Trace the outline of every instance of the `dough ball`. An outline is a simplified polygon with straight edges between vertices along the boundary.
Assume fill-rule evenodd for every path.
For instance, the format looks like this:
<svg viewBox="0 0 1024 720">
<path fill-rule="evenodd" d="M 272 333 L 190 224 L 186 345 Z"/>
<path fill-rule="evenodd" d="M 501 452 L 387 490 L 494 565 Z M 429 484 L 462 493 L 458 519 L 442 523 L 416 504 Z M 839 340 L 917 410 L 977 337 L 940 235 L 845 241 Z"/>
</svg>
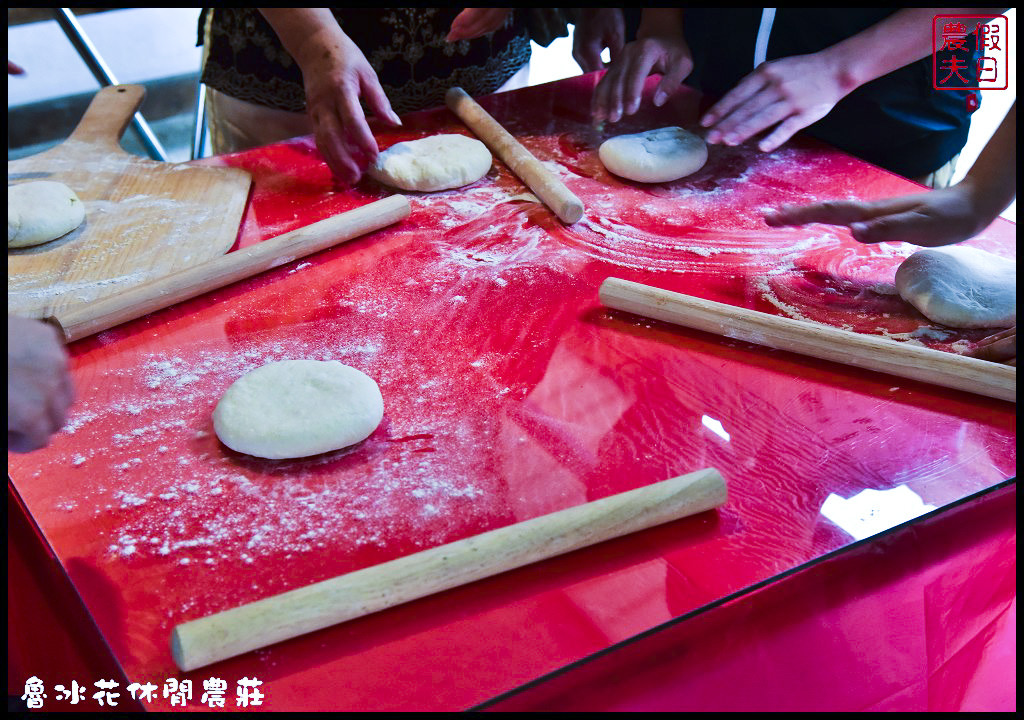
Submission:
<svg viewBox="0 0 1024 720">
<path fill-rule="evenodd" d="M 85 217 L 84 204 L 70 187 L 62 183 L 51 181 L 34 181 L 8 186 L 8 248 L 20 248 L 42 244 L 60 238 L 81 225 Z"/>
<path fill-rule="evenodd" d="M 381 183 L 404 190 L 432 192 L 460 187 L 475 182 L 484 176 L 491 167 L 492 157 L 486 146 L 478 140 L 459 134 L 440 134 L 416 140 L 397 143 L 380 154 L 376 162 L 368 168 L 368 174 Z"/>
<path fill-rule="evenodd" d="M 900 296 L 933 322 L 956 328 L 1001 328 L 1016 325 L 1016 262 L 973 247 L 961 246 L 921 249 L 905 260 L 896 271 L 895 284 Z"/>
<path fill-rule="evenodd" d="M 358 370 L 335 361 L 289 360 L 271 363 L 247 373 L 228 388 L 213 412 L 214 429 L 220 441 L 235 451 L 263 458 L 276 459 L 304 457 L 340 449 L 364 440 L 376 429 L 383 417 L 383 399 L 376 382 Z"/>
<path fill-rule="evenodd" d="M 707 147 L 703 139 L 679 127 L 666 127 L 639 133 L 622 135 L 608 139 L 598 149 L 599 158 L 609 172 L 631 180 L 648 183 L 669 182 L 694 173 L 704 166 L 708 157 Z"/>
</svg>

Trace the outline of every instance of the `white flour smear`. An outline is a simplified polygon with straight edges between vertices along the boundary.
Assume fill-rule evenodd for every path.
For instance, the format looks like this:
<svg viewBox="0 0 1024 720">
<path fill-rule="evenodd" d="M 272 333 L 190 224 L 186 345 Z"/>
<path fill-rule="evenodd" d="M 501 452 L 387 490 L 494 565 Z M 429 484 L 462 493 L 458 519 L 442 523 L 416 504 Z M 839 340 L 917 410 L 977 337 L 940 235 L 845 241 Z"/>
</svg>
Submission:
<svg viewBox="0 0 1024 720">
<path fill-rule="evenodd" d="M 419 380 L 412 392 L 405 386 L 417 371 L 380 358 L 381 343 L 363 342 L 341 347 L 290 342 L 259 345 L 235 351 L 201 351 L 180 355 L 147 355 L 137 369 L 109 371 L 121 398 L 112 402 L 87 399 L 77 405 L 63 433 L 76 436 L 75 451 L 66 453 L 67 465 L 94 478 L 110 478 L 87 493 L 80 488 L 52 500 L 61 511 L 118 517 L 117 530 L 104 540 L 111 556 L 126 558 L 170 556 L 180 563 L 254 562 L 264 556 L 310 551 L 324 547 L 350 549 L 369 544 L 384 546 L 416 529 L 413 535 L 428 545 L 444 540 L 448 531 L 443 516 L 459 517 L 459 509 L 484 494 L 479 472 L 460 460 L 460 449 L 487 436 L 487 429 L 474 426 L 449 400 L 455 392 L 447 379 Z M 373 372 L 385 396 L 385 421 L 373 436 L 353 448 L 306 459 L 283 461 L 265 461 L 229 452 L 215 439 L 210 415 L 222 392 L 238 377 L 269 362 L 298 358 L 335 360 Z"/>
<path fill-rule="evenodd" d="M 568 289 L 595 266 L 609 275 L 617 267 L 668 275 L 696 273 L 725 282 L 740 278 L 753 295 L 792 318 L 849 328 L 860 305 L 869 304 L 870 332 L 913 343 L 953 340 L 938 327 L 879 324 L 878 317 L 902 311 L 890 277 L 912 246 L 858 246 L 829 229 L 770 229 L 760 219 L 771 198 L 792 203 L 814 197 L 797 182 L 809 155 L 783 150 L 768 156 L 730 149 L 724 180 L 704 171 L 691 181 L 629 191 L 611 187 L 601 168 L 581 165 L 579 172 L 547 163 L 588 206 L 584 220 L 566 227 L 520 185 L 486 179 L 458 191 L 409 196 L 417 228 L 403 253 L 372 258 L 339 286 L 315 331 L 269 328 L 264 333 L 231 335 L 213 350 L 187 346 L 175 353 L 141 355 L 133 367 L 102 367 L 93 385 L 102 390 L 78 402 L 55 450 L 73 478 L 78 472 L 89 482 L 51 500 L 58 511 L 103 517 L 97 526 L 118 528 L 101 539 L 112 560 L 169 557 L 182 564 L 253 563 L 264 557 L 328 550 L 345 555 L 367 545 L 383 549 L 396 542 L 437 544 L 477 519 L 502 513 L 505 485 L 499 469 L 485 465 L 490 443 L 502 434 L 502 419 L 486 404 L 528 391 L 489 371 L 510 359 L 485 347 L 446 349 L 443 359 L 412 354 L 417 343 L 389 341 L 397 336 L 451 335 L 451 343 L 480 336 L 459 331 L 475 322 L 474 304 L 500 302 L 504 291 L 529 292 L 533 283 L 553 281 Z M 374 435 L 353 448 L 302 460 L 264 461 L 232 453 L 213 434 L 211 412 L 231 382 L 267 362 L 300 358 L 338 361 L 365 371 L 379 384 L 385 400 L 385 419 Z M 283 278 L 316 264 L 313 260 L 280 273 Z"/>
</svg>

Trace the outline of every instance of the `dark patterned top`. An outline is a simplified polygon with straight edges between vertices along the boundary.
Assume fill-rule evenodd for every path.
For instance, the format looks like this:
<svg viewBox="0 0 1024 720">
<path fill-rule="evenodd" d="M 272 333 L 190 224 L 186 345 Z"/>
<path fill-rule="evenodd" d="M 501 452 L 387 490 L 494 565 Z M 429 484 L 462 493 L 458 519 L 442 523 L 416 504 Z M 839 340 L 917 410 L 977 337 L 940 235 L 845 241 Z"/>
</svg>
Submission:
<svg viewBox="0 0 1024 720">
<path fill-rule="evenodd" d="M 448 43 L 444 39 L 461 8 L 338 8 L 331 10 L 343 30 L 364 53 L 397 114 L 443 105 L 446 90 L 457 85 L 473 96 L 494 92 L 528 62 L 532 48 L 523 13 L 514 11 L 501 29 L 478 39 Z M 200 45 L 206 35 L 206 24 L 209 19 L 209 44 L 201 82 L 237 99 L 297 113 L 306 110 L 301 70 L 282 45 L 272 27 L 255 8 L 205 8 L 200 17 Z"/>
</svg>

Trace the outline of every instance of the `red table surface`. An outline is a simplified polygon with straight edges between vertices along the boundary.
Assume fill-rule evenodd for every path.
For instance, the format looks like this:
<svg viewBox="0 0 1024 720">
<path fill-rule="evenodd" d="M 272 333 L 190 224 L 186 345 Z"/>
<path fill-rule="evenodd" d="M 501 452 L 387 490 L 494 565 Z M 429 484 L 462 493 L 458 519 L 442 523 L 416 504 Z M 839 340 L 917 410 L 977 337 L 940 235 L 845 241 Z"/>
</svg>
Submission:
<svg viewBox="0 0 1024 720">
<path fill-rule="evenodd" d="M 77 401 L 67 426 L 44 451 L 8 458 L 12 485 L 127 681 L 163 685 L 167 678 L 192 678 L 197 690 L 189 708 L 200 710 L 203 680 L 257 677 L 268 710 L 467 709 L 677 618 L 688 617 L 914 517 L 993 487 L 1015 473 L 1015 405 L 776 351 L 603 309 L 596 299 L 600 281 L 614 275 L 717 301 L 955 351 L 985 333 L 937 327 L 900 299 L 892 286 L 895 269 L 916 247 L 900 244 L 864 246 L 832 227 L 767 229 L 761 212 L 778 204 L 830 198 L 876 198 L 918 191 L 914 184 L 807 139 L 765 156 L 749 148 L 712 147 L 706 168 L 678 182 L 649 186 L 622 181 L 603 170 L 595 148 L 610 135 L 673 124 L 695 125 L 700 98 L 688 90 L 617 125 L 594 129 L 587 114 L 593 75 L 481 99 L 481 104 L 577 193 L 588 208 L 581 222 L 565 227 L 497 160 L 486 178 L 464 189 L 409 196 L 413 214 L 395 226 L 72 345 Z M 730 501 L 722 508 L 446 592 L 186 674 L 172 664 L 167 639 L 175 624 L 470 535 L 709 466 L 719 468 L 729 484 Z M 302 460 L 265 461 L 231 452 L 216 440 L 210 413 L 224 390 L 241 375 L 268 362 L 296 358 L 340 360 L 373 376 L 385 397 L 385 419 L 373 435 L 355 448 Z M 253 173 L 254 189 L 238 244 L 247 245 L 391 194 L 370 180 L 338 190 L 308 138 L 217 159 Z M 400 131 L 379 130 L 381 146 L 437 132 L 469 132 L 445 109 L 408 115 Z M 1000 219 L 969 244 L 1015 258 L 1015 226 Z M 35 673 L 49 686 L 71 680 Z M 148 709 L 172 709 L 167 699 L 157 698 Z"/>
<path fill-rule="evenodd" d="M 785 711 L 1014 711 L 1016 707 L 1016 486 L 1014 482 L 847 548 L 798 570 L 793 576 L 693 616 L 686 617 L 526 685 L 481 707 L 491 711 Z"/>
</svg>

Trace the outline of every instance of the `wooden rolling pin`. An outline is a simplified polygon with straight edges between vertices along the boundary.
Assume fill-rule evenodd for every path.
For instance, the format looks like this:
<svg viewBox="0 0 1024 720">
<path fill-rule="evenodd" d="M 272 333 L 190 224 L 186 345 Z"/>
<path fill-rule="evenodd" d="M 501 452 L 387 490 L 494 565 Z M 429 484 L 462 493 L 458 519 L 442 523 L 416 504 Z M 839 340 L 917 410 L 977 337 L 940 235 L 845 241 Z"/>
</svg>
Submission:
<svg viewBox="0 0 1024 720">
<path fill-rule="evenodd" d="M 572 224 L 582 219 L 584 208 L 582 201 L 574 194 L 549 170 L 461 88 L 453 87 L 446 92 L 446 104 L 532 191 L 550 209 L 566 224 Z"/>
<path fill-rule="evenodd" d="M 601 302 L 611 308 L 744 341 L 867 369 L 1008 401 L 1015 402 L 1016 368 L 1000 364 L 797 320 L 785 318 L 689 296 L 620 279 L 609 277 L 601 285 L 599 295 Z"/>
<path fill-rule="evenodd" d="M 607 540 L 718 507 L 727 501 L 727 487 L 717 470 L 710 468 L 473 536 L 178 625 L 171 632 L 171 651 L 176 665 L 185 672 L 288 639 Z"/>
<path fill-rule="evenodd" d="M 404 196 L 394 195 L 219 257 L 198 265 L 133 288 L 48 319 L 58 325 L 67 342 L 74 341 L 273 268 L 374 231 L 407 217 L 412 209 Z"/>
</svg>

